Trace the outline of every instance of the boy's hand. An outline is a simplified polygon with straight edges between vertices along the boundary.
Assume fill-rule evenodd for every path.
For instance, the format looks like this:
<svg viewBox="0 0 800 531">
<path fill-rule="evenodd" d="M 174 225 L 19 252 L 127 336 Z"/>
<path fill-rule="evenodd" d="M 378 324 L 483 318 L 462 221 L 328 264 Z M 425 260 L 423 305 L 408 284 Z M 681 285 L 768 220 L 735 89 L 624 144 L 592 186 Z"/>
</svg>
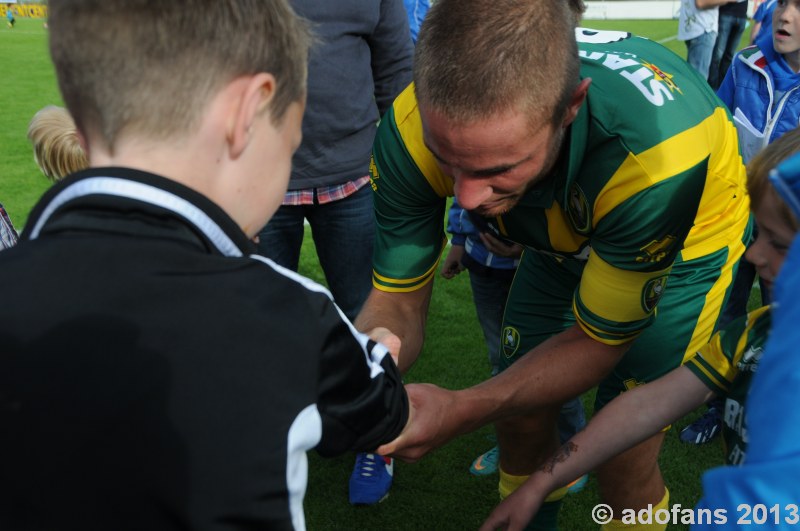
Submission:
<svg viewBox="0 0 800 531">
<path fill-rule="evenodd" d="M 443 389 L 431 384 L 409 384 L 405 386 L 408 395 L 410 410 L 408 423 L 400 435 L 393 441 L 378 448 L 377 453 L 398 458 L 407 462 L 416 462 L 430 451 L 441 446 L 457 435 L 460 427 L 458 416 L 453 414 L 455 410 L 456 392 Z"/>
<path fill-rule="evenodd" d="M 461 259 L 464 254 L 466 248 L 462 245 L 452 245 L 443 263 L 441 274 L 445 279 L 451 279 L 465 269 L 461 263 Z"/>
<path fill-rule="evenodd" d="M 524 250 L 523 246 L 516 243 L 507 243 L 499 239 L 493 235 L 487 232 L 481 232 L 480 235 L 481 240 L 485 247 L 491 252 L 496 255 L 511 258 L 519 258 Z"/>
<path fill-rule="evenodd" d="M 400 338 L 386 328 L 382 327 L 377 327 L 366 333 L 373 340 L 386 346 L 396 366 L 398 364 L 401 342 Z"/>
<path fill-rule="evenodd" d="M 505 531 L 523 531 L 539 509 L 544 496 L 537 493 L 531 489 L 523 488 L 530 482 L 526 483 L 511 494 L 498 505 L 479 529 L 479 531 L 494 531 L 498 529 Z"/>
</svg>

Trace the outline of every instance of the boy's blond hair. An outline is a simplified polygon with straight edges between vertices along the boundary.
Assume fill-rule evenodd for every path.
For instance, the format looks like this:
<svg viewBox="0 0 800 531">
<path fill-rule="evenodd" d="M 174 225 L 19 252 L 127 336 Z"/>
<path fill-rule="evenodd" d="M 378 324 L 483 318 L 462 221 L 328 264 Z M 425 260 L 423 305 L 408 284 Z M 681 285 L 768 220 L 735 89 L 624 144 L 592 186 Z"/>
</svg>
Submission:
<svg viewBox="0 0 800 531">
<path fill-rule="evenodd" d="M 43 108 L 35 114 L 29 125 L 27 135 L 33 147 L 35 161 L 45 176 L 55 182 L 62 179 L 70 174 L 86 168 L 88 164 L 86 153 L 80 144 L 75 124 L 67 109 L 52 105 Z"/>
<path fill-rule="evenodd" d="M 310 36 L 307 22 L 297 17 L 286 0 L 49 0 L 48 6 L 49 44 L 52 58 L 63 99 L 81 133 L 113 154 L 121 136 L 127 135 L 159 140 L 171 140 L 193 131 L 198 125 L 212 96 L 236 78 L 263 72 L 272 74 L 276 81 L 275 95 L 268 107 L 273 123 L 279 124 L 291 103 L 304 101 Z"/>
<path fill-rule="evenodd" d="M 787 205 L 770 182 L 769 177 L 770 171 L 793 154 L 800 152 L 800 127 L 788 132 L 759 152 L 747 165 L 747 187 L 751 200 L 751 208 L 755 210 L 763 201 L 765 197 L 772 196 L 775 200 L 777 212 L 783 221 L 796 232 L 800 230 L 800 224 Z"/>
</svg>

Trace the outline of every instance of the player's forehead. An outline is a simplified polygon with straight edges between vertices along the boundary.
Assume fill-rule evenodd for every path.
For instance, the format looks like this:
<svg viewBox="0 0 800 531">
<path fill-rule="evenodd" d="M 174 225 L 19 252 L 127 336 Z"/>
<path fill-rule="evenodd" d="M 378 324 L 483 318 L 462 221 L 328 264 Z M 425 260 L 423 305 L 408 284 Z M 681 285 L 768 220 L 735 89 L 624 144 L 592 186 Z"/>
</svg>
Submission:
<svg viewBox="0 0 800 531">
<path fill-rule="evenodd" d="M 498 113 L 464 121 L 451 119 L 433 110 L 422 111 L 423 133 L 423 141 L 436 158 L 443 162 L 457 162 L 448 158 L 478 161 L 483 160 L 491 164 L 506 164 L 516 162 L 528 157 L 542 147 L 547 145 L 552 132 L 550 126 L 534 127 L 524 114 L 511 112 Z"/>
</svg>

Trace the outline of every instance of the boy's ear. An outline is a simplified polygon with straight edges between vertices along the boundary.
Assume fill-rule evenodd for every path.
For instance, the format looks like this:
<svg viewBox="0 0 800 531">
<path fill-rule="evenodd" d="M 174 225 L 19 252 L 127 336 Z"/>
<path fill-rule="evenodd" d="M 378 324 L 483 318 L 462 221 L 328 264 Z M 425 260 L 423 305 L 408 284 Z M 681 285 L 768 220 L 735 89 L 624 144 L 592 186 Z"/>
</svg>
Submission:
<svg viewBox="0 0 800 531">
<path fill-rule="evenodd" d="M 86 160 L 90 160 L 89 146 L 85 136 L 81 130 L 76 128 L 75 132 L 77 140 L 81 148 L 84 152 L 86 156 Z"/>
<path fill-rule="evenodd" d="M 276 86 L 275 78 L 272 74 L 260 73 L 249 78 L 239 93 L 239 104 L 230 124 L 228 134 L 232 158 L 238 158 L 245 149 L 251 140 L 252 130 L 257 118 L 263 113 L 274 97 Z"/>
</svg>

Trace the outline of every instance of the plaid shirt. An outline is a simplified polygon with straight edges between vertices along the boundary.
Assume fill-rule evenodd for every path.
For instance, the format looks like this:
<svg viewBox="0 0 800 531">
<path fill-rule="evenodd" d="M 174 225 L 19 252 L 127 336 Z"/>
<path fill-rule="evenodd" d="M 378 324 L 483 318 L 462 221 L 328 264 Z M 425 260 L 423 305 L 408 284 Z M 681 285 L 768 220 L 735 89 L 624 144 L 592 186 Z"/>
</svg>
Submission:
<svg viewBox="0 0 800 531">
<path fill-rule="evenodd" d="M 339 185 L 288 191 L 285 195 L 282 205 L 287 206 L 294 206 L 318 204 L 324 204 L 343 199 L 353 194 L 367 184 L 371 178 L 367 175 L 354 180 Z"/>
<path fill-rule="evenodd" d="M 11 221 L 1 203 L 0 206 L 0 250 L 9 248 L 15 244 L 18 238 L 18 235 L 11 222 Z"/>
</svg>

